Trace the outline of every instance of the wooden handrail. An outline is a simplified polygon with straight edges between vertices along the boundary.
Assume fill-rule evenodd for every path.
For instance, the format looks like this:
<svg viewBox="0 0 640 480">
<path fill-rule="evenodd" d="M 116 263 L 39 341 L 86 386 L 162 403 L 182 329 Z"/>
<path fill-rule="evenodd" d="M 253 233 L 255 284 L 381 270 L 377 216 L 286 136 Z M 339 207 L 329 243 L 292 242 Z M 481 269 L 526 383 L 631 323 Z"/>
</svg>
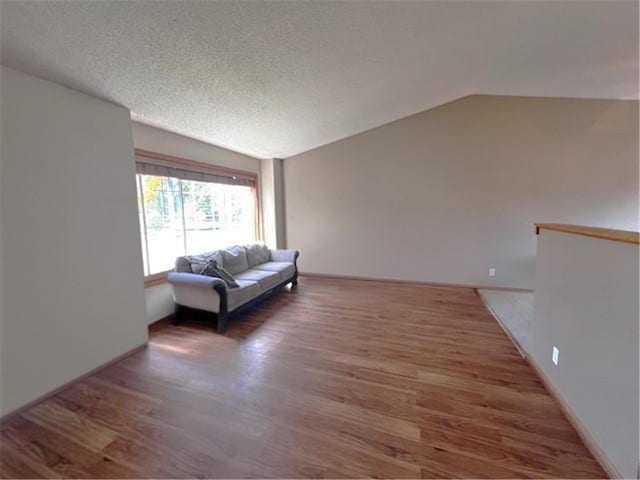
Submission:
<svg viewBox="0 0 640 480">
<path fill-rule="evenodd" d="M 593 227 L 575 225 L 548 223 L 535 223 L 536 230 L 536 234 L 539 234 L 540 230 L 543 229 L 556 231 L 586 236 L 631 244 L 640 244 L 640 232 L 621 230 Z"/>
</svg>

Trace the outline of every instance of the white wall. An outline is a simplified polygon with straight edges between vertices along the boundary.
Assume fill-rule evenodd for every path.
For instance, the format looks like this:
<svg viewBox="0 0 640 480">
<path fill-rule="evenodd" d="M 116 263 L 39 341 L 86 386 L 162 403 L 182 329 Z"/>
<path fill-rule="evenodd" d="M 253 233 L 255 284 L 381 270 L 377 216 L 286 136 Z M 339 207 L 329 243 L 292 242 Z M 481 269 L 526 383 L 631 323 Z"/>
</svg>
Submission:
<svg viewBox="0 0 640 480">
<path fill-rule="evenodd" d="M 301 249 L 300 271 L 307 272 L 460 284 L 532 288 L 534 283 L 535 236 L 533 222 L 573 223 L 633 230 L 638 228 L 638 102 L 481 96 L 472 96 L 290 158 L 284 161 L 287 247 Z M 495 279 L 488 276 L 490 266 L 498 269 Z"/>
<path fill-rule="evenodd" d="M 3 329 L 3 312 L 4 308 L 2 300 L 3 291 L 2 282 L 2 270 L 3 272 L 2 263 L 2 169 L 3 160 L 2 139 L 3 132 L 2 129 L 2 119 L 3 115 L 2 110 L 2 99 L 0 93 L 0 363 L 3 357 L 2 353 L 3 335 L 2 333 Z M 0 381 L 0 415 L 2 415 L 2 393 L 1 378 Z M 3 77 L 0 70 L 0 92 L 2 87 Z M 2 369 L 0 365 L 0 376 L 2 372 Z"/>
<path fill-rule="evenodd" d="M 145 288 L 145 300 L 146 324 L 150 324 L 158 320 L 171 315 L 174 311 L 175 305 L 173 299 L 173 293 L 172 286 L 168 283 L 163 283 Z"/>
<path fill-rule="evenodd" d="M 636 478 L 638 465 L 639 404 L 638 389 L 639 288 L 638 275 L 639 247 L 635 245 L 551 231 L 542 230 L 538 243 L 534 316 L 529 345 L 530 354 L 624 478 Z M 555 344 L 560 352 L 558 365 L 554 366 L 551 360 L 552 348 Z"/>
<path fill-rule="evenodd" d="M 260 183 L 261 175 L 261 160 L 160 129 L 134 122 L 133 127 L 133 141 L 135 148 L 147 150 L 163 154 L 170 155 L 209 164 L 246 171 L 258 174 Z M 146 320 L 149 324 L 169 315 L 173 312 L 172 288 L 167 284 L 153 286 L 145 289 Z"/>
<path fill-rule="evenodd" d="M 42 80 L 2 67 L 1 91 L 2 123 L 2 310 L 2 414 L 7 413 L 118 356 L 146 342 L 147 332 L 144 324 L 143 281 L 137 213 L 130 115 L 126 109 Z"/>
</svg>

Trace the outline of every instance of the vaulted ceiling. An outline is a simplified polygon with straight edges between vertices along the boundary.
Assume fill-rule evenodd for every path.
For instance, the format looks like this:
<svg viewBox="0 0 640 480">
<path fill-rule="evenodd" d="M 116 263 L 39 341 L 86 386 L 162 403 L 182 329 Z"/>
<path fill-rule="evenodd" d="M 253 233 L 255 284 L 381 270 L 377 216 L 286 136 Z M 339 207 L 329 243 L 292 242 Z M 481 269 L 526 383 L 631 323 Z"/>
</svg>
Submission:
<svg viewBox="0 0 640 480">
<path fill-rule="evenodd" d="M 638 99 L 638 3 L 634 1 L 557 1 L 490 1 L 314 2 L 295 1 L 247 2 L 189 1 L 3 2 L 1 9 L 2 64 L 126 106 L 137 120 L 258 157 L 287 157 L 473 93 L 511 95 Z"/>
</svg>

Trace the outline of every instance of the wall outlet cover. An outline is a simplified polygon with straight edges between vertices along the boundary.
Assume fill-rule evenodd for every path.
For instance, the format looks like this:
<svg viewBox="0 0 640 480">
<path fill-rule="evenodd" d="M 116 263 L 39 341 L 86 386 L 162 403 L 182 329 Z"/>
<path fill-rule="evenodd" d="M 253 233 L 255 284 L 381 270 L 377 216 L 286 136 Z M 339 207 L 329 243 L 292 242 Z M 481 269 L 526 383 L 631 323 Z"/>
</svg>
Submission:
<svg viewBox="0 0 640 480">
<path fill-rule="evenodd" d="M 495 277 L 496 273 L 496 269 L 494 268 L 490 268 L 489 271 L 489 276 L 491 277 Z"/>
</svg>

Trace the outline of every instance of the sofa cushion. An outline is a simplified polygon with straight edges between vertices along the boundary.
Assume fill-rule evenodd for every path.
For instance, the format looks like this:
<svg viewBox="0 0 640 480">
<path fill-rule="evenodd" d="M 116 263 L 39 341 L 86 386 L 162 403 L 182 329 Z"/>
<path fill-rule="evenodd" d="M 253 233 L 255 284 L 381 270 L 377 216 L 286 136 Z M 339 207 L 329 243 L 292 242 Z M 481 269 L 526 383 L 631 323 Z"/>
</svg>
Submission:
<svg viewBox="0 0 640 480">
<path fill-rule="evenodd" d="M 245 246 L 247 259 L 248 264 L 250 268 L 270 261 L 270 250 L 265 244 L 261 243 L 253 243 Z"/>
<path fill-rule="evenodd" d="M 238 274 L 234 275 L 235 280 L 251 280 L 259 283 L 263 292 L 277 286 L 280 282 L 280 276 L 278 272 L 269 271 L 265 270 L 251 269 Z"/>
<path fill-rule="evenodd" d="M 219 266 L 215 258 L 210 260 L 210 261 L 201 272 L 201 275 L 220 278 L 224 281 L 228 288 L 232 289 L 240 287 L 234 279 L 232 275 L 225 269 L 223 267 Z"/>
<path fill-rule="evenodd" d="M 268 262 L 254 267 L 255 269 L 276 272 L 280 273 L 280 280 L 284 281 L 292 277 L 295 273 L 295 268 L 293 264 L 288 262 Z"/>
<path fill-rule="evenodd" d="M 175 269 L 174 267 L 175 272 L 186 273 L 193 273 L 192 268 L 191 270 L 191 265 L 187 257 L 181 256 L 176 259 Z"/>
<path fill-rule="evenodd" d="M 221 255 L 220 251 L 211 251 L 200 254 L 182 257 L 188 261 L 191 269 L 191 273 L 201 274 L 210 261 L 215 261 L 219 266 L 220 262 Z"/>
<path fill-rule="evenodd" d="M 222 265 L 227 271 L 233 275 L 243 272 L 249 268 L 247 261 L 245 248 L 241 246 L 234 246 L 222 251 Z"/>
<path fill-rule="evenodd" d="M 258 282 L 247 280 L 243 280 L 237 279 L 236 281 L 239 286 L 240 287 L 228 290 L 228 303 L 227 307 L 229 311 L 231 311 L 258 296 L 263 292 Z"/>
</svg>

